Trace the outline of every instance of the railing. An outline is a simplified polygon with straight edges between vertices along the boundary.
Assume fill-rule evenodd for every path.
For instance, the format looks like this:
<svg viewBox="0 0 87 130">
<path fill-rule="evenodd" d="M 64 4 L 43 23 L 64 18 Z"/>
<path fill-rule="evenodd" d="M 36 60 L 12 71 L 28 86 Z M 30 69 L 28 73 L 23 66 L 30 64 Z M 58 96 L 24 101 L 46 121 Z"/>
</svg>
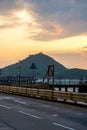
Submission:
<svg viewBox="0 0 87 130">
<path fill-rule="evenodd" d="M 57 89 L 59 91 L 71 92 L 69 91 L 73 92 L 76 92 L 85 93 L 83 92 L 87 93 L 87 77 L 86 77 L 82 79 L 81 78 L 75 79 L 54 79 L 54 85 L 53 82 L 50 78 L 48 86 L 45 85 L 48 89 L 52 88 L 50 89 Z M 23 86 L 28 87 L 32 87 L 32 81 L 31 83 L 32 79 L 33 78 L 27 77 L 21 77 L 19 82 L 19 78 L 14 76 L 15 77 L 9 76 L 3 76 L 5 77 L 0 77 L 0 83 L 1 85 L 14 86 L 21 86 L 21 87 Z M 43 80 L 42 78 L 34 81 L 36 82 L 33 84 L 33 86 L 36 86 L 36 87 L 33 88 L 44 88 L 42 89 L 46 88 L 44 86 L 44 84 L 47 84 L 47 80 L 46 78 L 43 84 Z M 41 87 L 39 84 L 42 84 Z M 38 85 L 38 87 L 37 86 Z"/>
<path fill-rule="evenodd" d="M 10 86 L 5 86 L 1 85 L 0 88 L 0 92 L 7 93 L 15 94 L 20 95 L 29 96 L 43 99 L 47 99 L 57 101 L 60 99 L 61 99 L 66 102 L 69 101 L 73 101 L 75 103 L 82 102 L 87 103 L 87 94 L 85 93 L 80 93 L 66 92 L 62 92 L 54 90 L 37 89 L 31 88 L 16 87 Z"/>
</svg>

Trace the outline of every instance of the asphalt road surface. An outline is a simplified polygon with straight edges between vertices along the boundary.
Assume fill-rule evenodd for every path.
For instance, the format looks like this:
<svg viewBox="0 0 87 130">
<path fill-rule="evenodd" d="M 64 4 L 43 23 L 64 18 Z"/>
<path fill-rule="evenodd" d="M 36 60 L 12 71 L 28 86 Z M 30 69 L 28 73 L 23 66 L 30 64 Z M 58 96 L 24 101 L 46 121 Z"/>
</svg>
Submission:
<svg viewBox="0 0 87 130">
<path fill-rule="evenodd" d="M 75 106 L 58 103 L 55 103 L 32 98 L 20 96 L 5 94 L 0 93 L 0 130 L 87 130 L 87 108 L 83 108 Z"/>
</svg>

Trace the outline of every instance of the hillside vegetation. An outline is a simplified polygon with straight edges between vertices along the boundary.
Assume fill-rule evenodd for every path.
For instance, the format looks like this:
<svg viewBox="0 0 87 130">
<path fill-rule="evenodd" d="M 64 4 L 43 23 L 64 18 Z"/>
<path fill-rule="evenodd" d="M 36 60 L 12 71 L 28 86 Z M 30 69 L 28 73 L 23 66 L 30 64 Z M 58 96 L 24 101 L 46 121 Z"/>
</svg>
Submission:
<svg viewBox="0 0 87 130">
<path fill-rule="evenodd" d="M 55 67 L 55 77 L 58 78 L 78 78 L 87 77 L 87 70 L 78 69 L 74 68 L 76 69 L 68 69 L 58 62 L 56 61 L 52 58 L 42 53 L 37 53 L 39 54 L 31 55 L 23 60 L 20 61 L 20 64 L 21 76 L 25 76 L 32 77 L 32 69 L 30 69 L 32 63 L 34 63 L 36 65 L 35 74 L 36 77 L 44 77 L 47 71 L 48 65 L 54 65 Z M 0 73 L 1 76 L 18 76 L 18 69 L 19 63 L 15 63 L 15 64 L 10 65 L 4 68 L 0 69 L 1 72 Z"/>
</svg>

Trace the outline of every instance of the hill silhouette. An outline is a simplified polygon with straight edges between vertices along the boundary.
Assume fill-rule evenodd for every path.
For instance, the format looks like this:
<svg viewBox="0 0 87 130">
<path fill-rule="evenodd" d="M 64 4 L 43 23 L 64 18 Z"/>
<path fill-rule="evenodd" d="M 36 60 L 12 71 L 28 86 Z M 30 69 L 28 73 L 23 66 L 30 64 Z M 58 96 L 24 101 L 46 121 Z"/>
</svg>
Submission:
<svg viewBox="0 0 87 130">
<path fill-rule="evenodd" d="M 55 77 L 58 78 L 78 78 L 87 77 L 87 70 L 77 69 L 79 68 L 72 69 L 68 69 L 64 66 L 58 62 L 56 61 L 52 58 L 42 53 L 37 53 L 39 54 L 31 55 L 23 60 L 20 61 L 20 64 L 21 76 L 25 76 L 32 77 L 32 70 L 30 68 L 32 63 L 34 63 L 36 67 L 35 72 L 35 76 L 38 77 L 44 77 L 47 71 L 48 65 L 54 65 L 55 67 Z M 1 69 L 1 76 L 18 76 L 18 68 L 19 64 L 18 62 L 14 64 L 13 64 Z"/>
<path fill-rule="evenodd" d="M 25 59 L 20 61 L 21 75 L 22 76 L 27 76 L 31 77 L 32 75 L 32 69 L 31 71 L 30 67 L 33 62 L 36 66 L 35 75 L 38 77 L 43 77 L 46 73 L 48 65 L 54 65 L 55 67 L 55 74 L 57 77 L 58 73 L 62 73 L 62 72 L 67 70 L 64 66 L 56 61 L 52 58 L 42 53 L 37 53 L 39 54 L 31 55 Z M 17 76 L 18 74 L 18 64 L 20 63 L 15 63 L 15 64 L 8 66 L 2 69 L 2 75 L 5 76 Z"/>
</svg>

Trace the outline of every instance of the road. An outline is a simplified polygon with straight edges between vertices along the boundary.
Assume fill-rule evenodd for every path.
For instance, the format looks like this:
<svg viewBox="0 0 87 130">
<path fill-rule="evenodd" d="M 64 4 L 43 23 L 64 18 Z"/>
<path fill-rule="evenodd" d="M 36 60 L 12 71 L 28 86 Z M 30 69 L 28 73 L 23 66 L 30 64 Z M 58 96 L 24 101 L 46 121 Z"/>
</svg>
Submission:
<svg viewBox="0 0 87 130">
<path fill-rule="evenodd" d="M 64 104 L 59 103 L 55 103 L 32 98 L 20 96 L 14 95 L 4 94 L 0 93 L 0 130 L 87 130 L 87 108 L 81 108 L 81 107 Z"/>
</svg>

